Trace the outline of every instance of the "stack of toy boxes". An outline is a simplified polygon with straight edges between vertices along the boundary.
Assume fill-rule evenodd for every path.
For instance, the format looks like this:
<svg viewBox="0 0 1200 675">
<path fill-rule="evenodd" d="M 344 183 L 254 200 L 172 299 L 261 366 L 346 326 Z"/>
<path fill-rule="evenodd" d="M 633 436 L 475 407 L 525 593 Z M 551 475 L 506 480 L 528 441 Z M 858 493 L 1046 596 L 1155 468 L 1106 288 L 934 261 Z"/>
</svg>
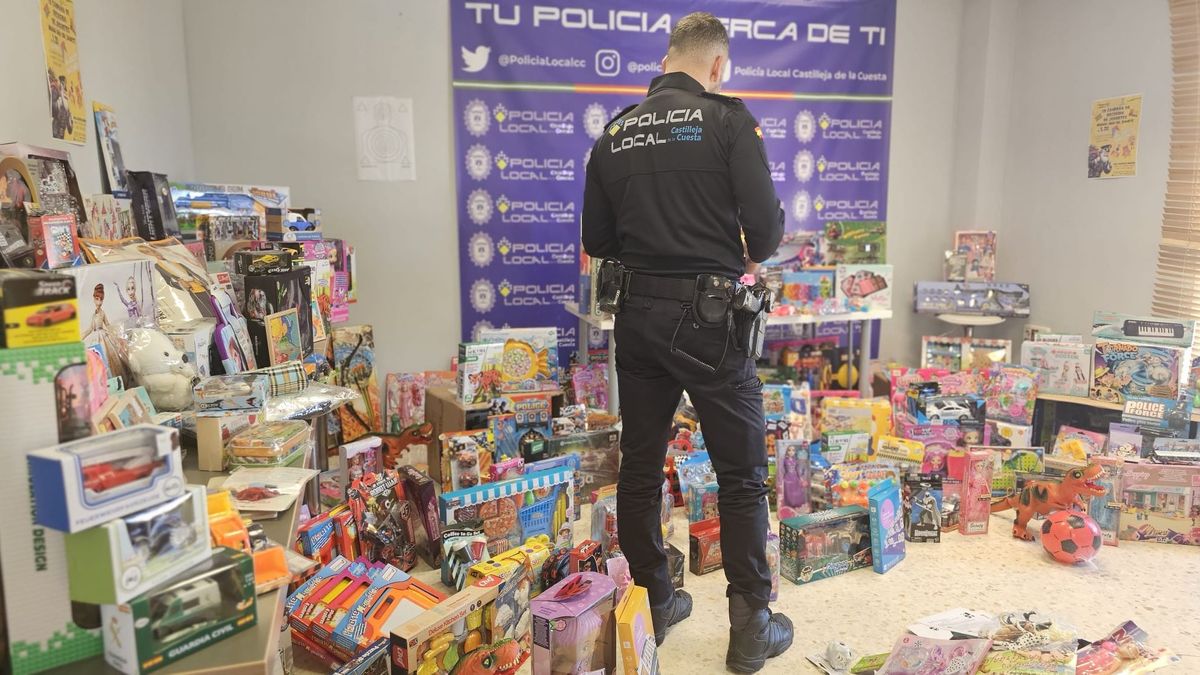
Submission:
<svg viewBox="0 0 1200 675">
<path fill-rule="evenodd" d="M 1091 398 L 1113 403 L 1124 403 L 1128 397 L 1147 397 L 1176 399 L 1188 392 L 1188 378 L 1191 372 L 1193 349 L 1199 335 L 1195 320 L 1131 316 L 1113 312 L 1097 311 L 1093 318 L 1094 354 L 1090 392 Z"/>
</svg>

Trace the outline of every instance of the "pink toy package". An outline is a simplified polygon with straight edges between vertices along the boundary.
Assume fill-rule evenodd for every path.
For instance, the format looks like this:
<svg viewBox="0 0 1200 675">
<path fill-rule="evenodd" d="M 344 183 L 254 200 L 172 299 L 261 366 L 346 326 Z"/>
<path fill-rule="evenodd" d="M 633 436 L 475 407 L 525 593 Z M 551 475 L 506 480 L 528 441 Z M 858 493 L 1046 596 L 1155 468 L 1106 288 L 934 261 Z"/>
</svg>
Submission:
<svg viewBox="0 0 1200 675">
<path fill-rule="evenodd" d="M 960 521 L 960 532 L 965 535 L 987 534 L 990 520 L 991 485 L 995 461 L 990 450 L 971 450 L 966 453 L 960 505 L 961 512 Z"/>
<path fill-rule="evenodd" d="M 987 415 L 989 419 L 1025 425 L 1031 424 L 1038 391 L 1038 371 L 1031 367 L 1009 364 L 998 364 L 990 372 L 984 388 L 984 393 Z"/>
<path fill-rule="evenodd" d="M 905 635 L 898 639 L 883 666 L 876 672 L 880 675 L 914 675 L 928 673 L 975 673 L 981 666 L 991 647 L 992 641 L 987 639 L 973 639 L 955 640 L 930 638 L 914 635 Z"/>
<path fill-rule="evenodd" d="M 890 398 L 893 410 L 893 424 L 897 426 L 905 419 L 907 408 L 906 396 L 910 385 L 922 382 L 936 381 L 937 379 L 951 374 L 950 370 L 935 368 L 892 368 L 890 372 L 891 393 Z"/>
<path fill-rule="evenodd" d="M 591 365 L 577 367 L 572 375 L 572 382 L 575 394 L 575 404 L 584 405 L 591 409 L 608 410 L 608 377 L 606 368 L 604 364 L 593 364 Z"/>
<path fill-rule="evenodd" d="M 616 639 L 614 614 L 616 585 L 612 579 L 603 574 L 592 572 L 578 572 L 568 576 L 531 601 L 533 620 L 533 671 L 539 673 L 571 673 L 614 672 L 616 667 Z"/>
<path fill-rule="evenodd" d="M 948 473 L 948 465 L 951 453 L 978 445 L 988 445 L 990 441 L 990 433 L 986 426 L 962 425 L 921 425 L 905 422 L 900 425 L 900 434 L 902 438 L 918 441 L 925 445 L 925 453 L 921 469 L 921 473 L 936 473 L 945 477 Z"/>
</svg>

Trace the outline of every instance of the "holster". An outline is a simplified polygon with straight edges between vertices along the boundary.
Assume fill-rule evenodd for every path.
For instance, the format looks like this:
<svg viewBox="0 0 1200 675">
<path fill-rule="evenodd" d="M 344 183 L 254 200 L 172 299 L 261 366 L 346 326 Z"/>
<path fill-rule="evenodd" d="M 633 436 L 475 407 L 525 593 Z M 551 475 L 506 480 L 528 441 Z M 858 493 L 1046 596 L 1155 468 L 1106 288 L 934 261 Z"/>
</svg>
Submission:
<svg viewBox="0 0 1200 675">
<path fill-rule="evenodd" d="M 745 353 L 752 361 L 761 358 L 764 348 L 768 314 L 772 309 L 774 296 L 770 289 L 762 283 L 751 286 L 738 285 L 732 306 L 735 332 L 735 348 Z"/>
<path fill-rule="evenodd" d="M 598 273 L 596 293 L 596 307 L 601 311 L 615 315 L 620 313 L 628 293 L 629 283 L 631 275 L 619 261 L 612 259 L 604 259 L 601 264 Z"/>
</svg>

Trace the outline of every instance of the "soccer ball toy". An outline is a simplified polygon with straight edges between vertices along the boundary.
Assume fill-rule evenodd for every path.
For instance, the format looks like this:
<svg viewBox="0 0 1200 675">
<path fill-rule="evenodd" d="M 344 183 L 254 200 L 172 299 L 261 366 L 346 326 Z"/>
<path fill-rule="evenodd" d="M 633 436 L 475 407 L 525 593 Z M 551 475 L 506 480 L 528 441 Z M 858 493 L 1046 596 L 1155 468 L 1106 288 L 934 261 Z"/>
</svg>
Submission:
<svg viewBox="0 0 1200 675">
<path fill-rule="evenodd" d="M 1100 528 L 1094 520 L 1083 512 L 1066 510 L 1050 513 L 1043 523 L 1041 542 L 1044 549 L 1056 560 L 1065 564 L 1073 564 L 1090 560 L 1097 554 L 1102 544 L 1102 536 Z"/>
</svg>

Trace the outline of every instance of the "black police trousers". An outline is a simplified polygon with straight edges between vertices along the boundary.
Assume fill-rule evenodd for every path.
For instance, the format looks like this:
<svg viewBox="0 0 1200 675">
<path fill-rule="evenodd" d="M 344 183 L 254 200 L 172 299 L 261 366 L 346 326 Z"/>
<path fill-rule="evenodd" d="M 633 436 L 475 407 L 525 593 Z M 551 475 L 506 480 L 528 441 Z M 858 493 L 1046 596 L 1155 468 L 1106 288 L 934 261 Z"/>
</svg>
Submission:
<svg viewBox="0 0 1200 675">
<path fill-rule="evenodd" d="M 648 590 L 651 607 L 662 608 L 674 597 L 662 539 L 660 516 L 666 449 L 672 433 L 672 420 L 683 391 L 687 390 L 700 419 L 701 429 L 717 475 L 723 565 L 728 583 L 727 595 L 741 594 L 753 608 L 768 606 L 771 578 L 764 546 L 769 527 L 766 479 L 768 475 L 761 382 L 757 379 L 755 363 L 734 348 L 728 329 L 698 327 L 688 318 L 679 324 L 686 310 L 679 300 L 630 296 L 616 319 L 615 334 L 619 394 L 623 426 L 617 507 L 619 541 L 635 582 Z M 671 351 L 674 335 L 674 346 L 713 366 L 725 358 L 715 373 Z"/>
</svg>

